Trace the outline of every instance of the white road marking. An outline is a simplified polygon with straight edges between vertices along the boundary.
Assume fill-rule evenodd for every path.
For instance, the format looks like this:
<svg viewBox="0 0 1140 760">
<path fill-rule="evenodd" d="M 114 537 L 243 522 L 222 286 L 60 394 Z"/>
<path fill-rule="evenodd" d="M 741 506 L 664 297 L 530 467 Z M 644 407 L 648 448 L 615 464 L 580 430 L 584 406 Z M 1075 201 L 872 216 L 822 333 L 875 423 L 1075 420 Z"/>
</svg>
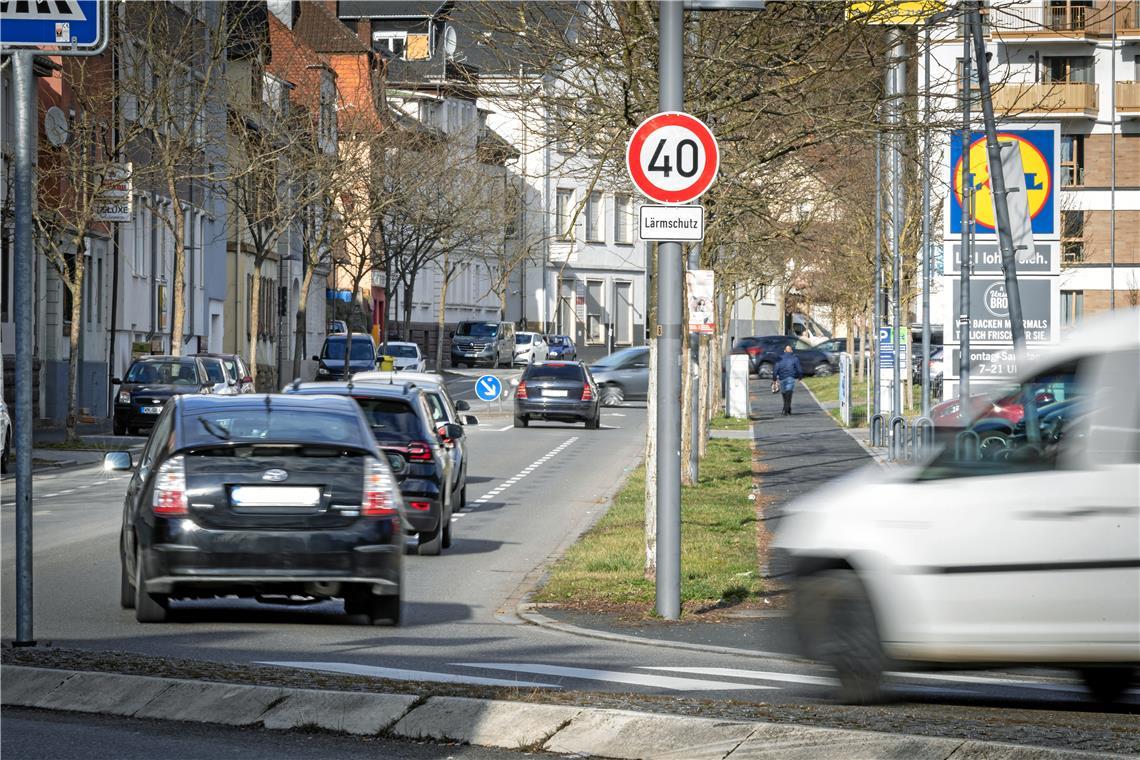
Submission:
<svg viewBox="0 0 1140 760">
<path fill-rule="evenodd" d="M 475 677 L 453 674 L 360 665 L 349 663 L 305 662 L 286 662 L 262 661 L 254 664 L 269 665 L 301 669 L 369 676 L 394 680 L 445 683 L 458 683 L 489 686 L 546 688 L 561 689 L 559 685 L 535 682 Z"/>
<path fill-rule="evenodd" d="M 1073 684 L 1047 683 L 989 676 L 976 676 L 949 674 L 891 672 L 887 674 L 899 678 L 956 683 L 1001 686 L 1039 690 L 1073 692 L 1084 693 L 1086 690 L 1084 686 Z"/>
<path fill-rule="evenodd" d="M 513 424 L 497 429 L 495 429 L 495 432 L 504 432 L 510 430 L 514 428 Z"/>
<path fill-rule="evenodd" d="M 554 456 L 560 453 L 580 438 L 575 435 L 523 469 L 477 499 L 473 500 L 473 504 L 482 504 L 516 484 Z"/>
<path fill-rule="evenodd" d="M 616 683 L 621 683 L 669 689 L 675 691 L 770 690 L 778 687 L 644 674 L 616 671 L 521 663 L 451 663 L 455 666 L 525 673 Z"/>
<path fill-rule="evenodd" d="M 814 685 L 833 686 L 839 683 L 837 679 L 827 677 L 803 675 L 788 673 L 746 670 L 744 669 L 717 667 L 680 667 L 638 666 L 638 669 L 645 670 L 725 677 Z"/>
<path fill-rule="evenodd" d="M 619 417 L 624 417 L 626 416 L 624 413 L 610 412 L 605 413 L 610 416 Z"/>
</svg>

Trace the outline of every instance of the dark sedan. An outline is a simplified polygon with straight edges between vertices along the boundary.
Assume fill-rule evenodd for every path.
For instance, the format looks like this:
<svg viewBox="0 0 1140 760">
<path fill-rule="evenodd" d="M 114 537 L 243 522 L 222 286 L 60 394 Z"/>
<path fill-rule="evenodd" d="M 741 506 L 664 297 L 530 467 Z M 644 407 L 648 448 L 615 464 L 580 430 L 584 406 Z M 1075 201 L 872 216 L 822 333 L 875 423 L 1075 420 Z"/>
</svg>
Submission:
<svg viewBox="0 0 1140 760">
<path fill-rule="evenodd" d="M 201 360 L 195 357 L 163 356 L 147 356 L 133 361 L 123 379 L 112 378 L 112 384 L 120 386 L 115 399 L 113 418 L 113 430 L 116 436 L 146 431 L 152 428 L 170 397 L 183 394 L 211 393 L 215 385 Z"/>
<path fill-rule="evenodd" d="M 400 616 L 404 505 L 386 457 L 381 453 L 357 404 L 348 398 L 248 394 L 239 396 L 180 396 L 169 401 L 136 465 L 129 452 L 109 452 L 104 459 L 105 470 L 134 470 L 125 497 L 121 534 L 121 606 L 134 611 L 139 622 L 164 622 L 173 599 L 204 599 L 235 595 L 269 603 L 341 598 L 349 615 L 364 615 L 374 624 L 397 624 Z"/>
<path fill-rule="evenodd" d="M 786 347 L 790 345 L 799 359 L 805 375 L 829 375 L 834 373 L 836 369 L 825 352 L 813 348 L 805 342 L 793 336 L 765 336 L 739 339 L 733 349 L 735 353 L 747 353 L 750 359 L 750 371 L 763 378 L 771 378 L 776 363 Z"/>
<path fill-rule="evenodd" d="M 514 404 L 514 427 L 527 427 L 532 418 L 565 422 L 584 422 L 587 429 L 598 429 L 600 425 L 599 391 L 586 366 L 576 362 L 545 362 L 528 365 L 517 385 Z"/>
<path fill-rule="evenodd" d="M 407 522 L 418 535 L 418 554 L 423 555 L 439 555 L 441 550 L 451 547 L 452 537 L 451 515 L 455 510 L 451 453 L 446 447 L 465 434 L 461 425 L 434 422 L 432 409 L 425 391 L 412 383 L 366 383 L 334 383 L 297 384 L 285 390 L 290 394 L 332 394 L 353 398 L 360 407 L 378 444 L 385 453 L 396 476 L 405 505 Z"/>
</svg>

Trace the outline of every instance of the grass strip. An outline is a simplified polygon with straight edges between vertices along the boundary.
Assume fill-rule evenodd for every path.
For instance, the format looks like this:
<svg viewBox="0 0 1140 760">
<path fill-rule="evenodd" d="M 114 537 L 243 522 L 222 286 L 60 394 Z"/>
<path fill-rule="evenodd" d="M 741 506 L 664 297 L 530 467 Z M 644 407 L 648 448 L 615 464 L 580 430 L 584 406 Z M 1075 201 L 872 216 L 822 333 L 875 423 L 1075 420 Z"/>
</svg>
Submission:
<svg viewBox="0 0 1140 760">
<path fill-rule="evenodd" d="M 710 423 L 710 429 L 717 430 L 746 430 L 750 429 L 751 423 L 749 419 L 723 416 L 717 416 L 712 419 Z"/>
<path fill-rule="evenodd" d="M 757 570 L 757 501 L 749 499 L 753 485 L 751 442 L 737 439 L 711 439 L 701 467 L 699 485 L 682 487 L 682 559 L 681 600 L 687 610 L 738 603 L 760 595 L 763 589 Z M 534 601 L 560 604 L 580 609 L 611 610 L 619 607 L 649 615 L 655 606 L 655 583 L 644 576 L 644 497 L 645 475 L 643 466 L 633 473 L 607 513 L 552 568 L 544 585 L 535 595 Z"/>
</svg>

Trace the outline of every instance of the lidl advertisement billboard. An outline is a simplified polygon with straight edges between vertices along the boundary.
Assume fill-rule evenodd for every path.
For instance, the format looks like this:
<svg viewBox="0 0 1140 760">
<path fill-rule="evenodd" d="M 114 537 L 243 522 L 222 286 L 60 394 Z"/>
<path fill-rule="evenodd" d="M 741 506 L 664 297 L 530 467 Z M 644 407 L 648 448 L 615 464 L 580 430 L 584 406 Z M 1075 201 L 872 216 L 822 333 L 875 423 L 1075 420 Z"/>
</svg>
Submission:
<svg viewBox="0 0 1140 760">
<path fill-rule="evenodd" d="M 1058 193 L 1060 126 L 1054 124 L 1024 128 L 999 128 L 998 135 L 1000 141 L 1013 141 L 1019 144 L 1024 171 L 1033 235 L 1039 239 L 1058 239 L 1060 235 L 1060 206 Z M 976 236 L 981 239 L 996 239 L 995 216 L 987 150 L 984 132 L 973 132 L 969 147 L 970 170 L 969 180 L 975 191 Z M 963 158 L 961 134 L 956 132 L 950 134 L 950 183 L 951 189 L 947 214 L 947 234 L 960 236 L 963 192 L 962 178 Z"/>
</svg>

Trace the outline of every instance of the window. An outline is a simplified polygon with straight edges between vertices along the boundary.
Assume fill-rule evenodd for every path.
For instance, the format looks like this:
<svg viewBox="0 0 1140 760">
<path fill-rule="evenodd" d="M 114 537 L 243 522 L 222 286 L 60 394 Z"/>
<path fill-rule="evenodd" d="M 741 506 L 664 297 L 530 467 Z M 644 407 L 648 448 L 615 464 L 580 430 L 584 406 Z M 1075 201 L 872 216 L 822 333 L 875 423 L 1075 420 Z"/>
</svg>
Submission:
<svg viewBox="0 0 1140 760">
<path fill-rule="evenodd" d="M 1061 186 L 1084 186 L 1085 140 L 1084 135 L 1061 135 L 1061 153 L 1060 160 Z"/>
<path fill-rule="evenodd" d="M 587 344 L 602 344 L 605 340 L 603 316 L 604 294 L 604 282 L 600 280 L 587 280 L 586 287 L 586 298 L 587 318 L 586 323 L 587 331 L 586 340 Z"/>
<path fill-rule="evenodd" d="M 602 192 L 595 191 L 590 193 L 587 203 L 586 212 L 586 240 L 589 242 L 604 242 L 604 236 L 602 222 L 602 214 L 604 203 Z"/>
<path fill-rule="evenodd" d="M 404 58 L 407 42 L 407 36 L 406 32 L 374 32 L 372 36 L 373 42 L 373 49 L 378 52 L 386 53 L 391 57 Z"/>
<path fill-rule="evenodd" d="M 615 194 L 614 199 L 614 242 L 621 244 L 632 244 L 632 203 L 630 194 Z"/>
<path fill-rule="evenodd" d="M 557 194 L 556 217 L 556 234 L 564 241 L 573 241 L 573 229 L 571 223 L 574 191 L 571 189 L 558 189 Z"/>
<path fill-rule="evenodd" d="M 1062 211 L 1062 230 L 1061 239 L 1063 263 L 1078 263 L 1084 260 L 1084 211 Z"/>
<path fill-rule="evenodd" d="M 1095 81 L 1094 70 L 1094 58 L 1090 56 L 1056 56 L 1043 58 L 1042 78 L 1044 83 L 1091 83 Z"/>
<path fill-rule="evenodd" d="M 633 338 L 633 329 L 634 313 L 632 293 L 633 289 L 631 282 L 615 282 L 614 334 L 615 343 L 619 345 L 631 345 Z"/>
<path fill-rule="evenodd" d="M 1092 0 L 1049 0 L 1047 11 L 1046 22 L 1050 29 L 1066 31 L 1067 30 L 1085 30 L 1089 12 L 1092 10 Z"/>
<path fill-rule="evenodd" d="M 1083 291 L 1061 291 L 1061 321 L 1062 329 L 1066 330 L 1076 325 L 1083 318 L 1083 309 L 1084 295 Z"/>
</svg>

